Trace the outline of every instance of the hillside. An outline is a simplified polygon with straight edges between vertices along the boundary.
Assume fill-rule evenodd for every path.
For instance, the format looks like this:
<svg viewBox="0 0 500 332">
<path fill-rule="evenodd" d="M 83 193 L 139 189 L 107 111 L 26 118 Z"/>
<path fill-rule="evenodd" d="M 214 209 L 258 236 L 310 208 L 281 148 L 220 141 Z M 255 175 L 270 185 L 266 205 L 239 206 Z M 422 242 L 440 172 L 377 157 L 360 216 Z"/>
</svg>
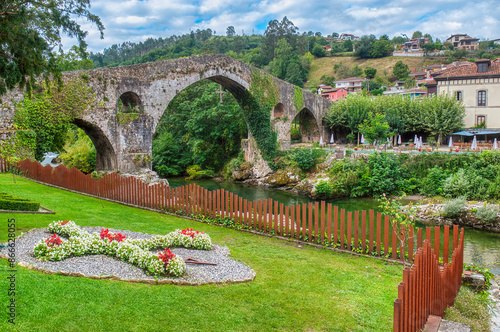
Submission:
<svg viewBox="0 0 500 332">
<path fill-rule="evenodd" d="M 355 57 L 329 57 L 315 58 L 312 63 L 309 71 L 308 80 L 305 84 L 306 88 L 314 87 L 319 85 L 321 76 L 327 74 L 335 76 L 336 75 L 333 69 L 334 65 L 341 62 L 350 66 L 357 64 L 360 68 L 364 69 L 367 67 L 371 67 L 377 69 L 377 76 L 387 79 L 393 75 L 392 72 L 393 67 L 398 61 L 402 61 L 407 64 L 411 72 L 419 69 L 427 65 L 444 63 L 445 59 L 428 59 L 412 57 L 388 57 L 373 59 L 359 59 Z"/>
</svg>

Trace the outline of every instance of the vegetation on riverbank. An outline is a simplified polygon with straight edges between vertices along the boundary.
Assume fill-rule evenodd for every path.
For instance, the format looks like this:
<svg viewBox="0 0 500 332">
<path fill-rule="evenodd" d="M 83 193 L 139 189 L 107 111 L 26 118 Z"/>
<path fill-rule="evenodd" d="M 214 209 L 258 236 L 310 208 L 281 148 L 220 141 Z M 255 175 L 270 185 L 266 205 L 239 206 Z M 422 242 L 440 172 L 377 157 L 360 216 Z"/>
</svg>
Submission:
<svg viewBox="0 0 500 332">
<path fill-rule="evenodd" d="M 401 268 L 378 260 L 341 254 L 305 246 L 301 247 L 285 242 L 184 219 L 129 207 L 80 195 L 34 183 L 20 178 L 14 184 L 10 174 L 0 174 L 0 187 L 9 193 L 37 200 L 56 212 L 56 219 L 77 221 L 81 226 L 103 226 L 160 235 L 179 228 L 192 228 L 209 233 L 214 243 L 228 246 L 232 257 L 250 266 L 258 275 L 253 282 L 241 284 L 209 285 L 197 287 L 133 284 L 108 280 L 96 280 L 44 274 L 17 267 L 16 280 L 16 302 L 17 314 L 16 327 L 20 330 L 67 330 L 78 329 L 99 331 L 146 330 L 160 330 L 166 326 L 180 330 L 244 330 L 253 331 L 273 329 L 297 330 L 378 331 L 390 331 L 392 324 L 393 302 L 397 295 L 397 285 L 401 279 Z M 44 227 L 54 219 L 53 215 L 7 215 L 6 218 L 16 218 L 17 235 L 32 228 Z M 7 261 L 0 260 L 0 273 L 5 274 L 8 268 Z M 0 330 L 7 330 L 7 320 L 0 320 Z M 2 304 L 8 301 L 7 291 L 0 294 Z M 7 232 L 0 234 L 0 242 L 7 242 Z M 119 325 L 109 317 L 122 317 Z M 7 278 L 0 281 L 0 287 L 6 287 Z"/>
<path fill-rule="evenodd" d="M 453 306 L 446 309 L 444 319 L 460 323 L 467 324 L 472 327 L 472 331 L 483 332 L 487 332 L 491 331 L 490 324 L 490 315 L 488 309 L 491 301 L 488 297 L 489 292 L 481 293 L 477 293 L 471 290 L 470 288 L 463 286 L 458 293 Z"/>
</svg>

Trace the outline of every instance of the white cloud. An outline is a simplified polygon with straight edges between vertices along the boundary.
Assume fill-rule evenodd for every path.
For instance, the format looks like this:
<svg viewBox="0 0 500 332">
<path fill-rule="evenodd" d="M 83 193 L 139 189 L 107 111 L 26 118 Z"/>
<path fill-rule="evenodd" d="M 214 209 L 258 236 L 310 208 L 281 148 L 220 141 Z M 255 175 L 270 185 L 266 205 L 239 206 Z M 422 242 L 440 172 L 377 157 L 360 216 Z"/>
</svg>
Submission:
<svg viewBox="0 0 500 332">
<path fill-rule="evenodd" d="M 95 52 L 126 41 L 139 41 L 147 36 L 155 38 L 188 33 L 192 30 L 210 28 L 220 34 L 224 34 L 228 25 L 234 26 L 237 33 L 241 34 L 242 29 L 247 33 L 251 33 L 253 28 L 258 33 L 263 33 L 262 23 L 274 19 L 280 20 L 286 15 L 302 32 L 319 31 L 326 35 L 336 32 L 347 32 L 359 35 L 372 34 L 378 35 L 387 34 L 391 37 L 403 33 L 411 35 L 416 29 L 444 40 L 454 33 L 465 33 L 478 38 L 500 38 L 500 22 L 497 14 L 498 0 L 480 0 L 473 2 L 462 0 L 436 0 L 432 1 L 410 0 L 391 1 L 387 0 L 368 0 L 313 2 L 298 0 L 155 0 L 94 0 L 90 11 L 100 17 L 105 26 L 105 39 L 100 41 L 98 32 L 85 21 L 80 24 L 90 32 L 86 40 L 89 45 L 89 49 Z M 69 38 L 64 37 L 65 48 L 69 48 L 72 44 Z"/>
</svg>

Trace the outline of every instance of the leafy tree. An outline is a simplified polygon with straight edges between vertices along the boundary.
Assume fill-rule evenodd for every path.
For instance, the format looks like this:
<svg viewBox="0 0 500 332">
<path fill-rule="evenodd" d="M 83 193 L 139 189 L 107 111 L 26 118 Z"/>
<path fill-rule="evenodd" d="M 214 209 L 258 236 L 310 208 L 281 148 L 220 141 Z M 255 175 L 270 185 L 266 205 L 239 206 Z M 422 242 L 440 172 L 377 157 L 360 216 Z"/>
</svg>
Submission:
<svg viewBox="0 0 500 332">
<path fill-rule="evenodd" d="M 323 47 L 319 45 L 315 45 L 311 53 L 316 57 L 325 57 L 326 55 L 326 51 Z"/>
<path fill-rule="evenodd" d="M 359 77 L 363 75 L 363 69 L 361 68 L 356 64 L 352 67 L 352 76 L 357 77 Z"/>
<path fill-rule="evenodd" d="M 235 36 L 236 33 L 235 30 L 234 26 L 228 26 L 226 30 L 226 33 L 227 37 L 231 37 Z"/>
<path fill-rule="evenodd" d="M 336 32 L 333 32 L 331 36 L 333 38 L 338 38 L 339 36 L 340 35 Z"/>
<path fill-rule="evenodd" d="M 16 110 L 14 121 L 19 128 L 34 132 L 35 148 L 34 155 L 37 160 L 42 160 L 43 154 L 50 151 L 55 152 L 61 151 L 64 144 L 66 132 L 71 121 L 76 117 L 81 115 L 91 107 L 95 101 L 95 94 L 92 93 L 92 89 L 85 84 L 82 80 L 77 79 L 72 81 L 67 82 L 61 87 L 56 87 L 55 83 L 51 83 L 46 87 L 44 91 L 36 95 L 26 96 L 23 101 L 16 105 Z"/>
<path fill-rule="evenodd" d="M 362 89 L 365 89 L 370 91 L 371 92 L 373 91 L 381 88 L 381 85 L 375 81 L 371 80 L 367 80 L 369 81 L 364 81 L 361 86 Z"/>
<path fill-rule="evenodd" d="M 52 74 L 56 78 L 60 78 L 60 69 L 57 65 L 56 53 L 52 51 L 62 46 L 61 31 L 72 37 L 76 38 L 78 42 L 78 51 L 81 56 L 85 56 L 86 44 L 84 40 L 87 34 L 75 20 L 75 18 L 82 17 L 95 24 L 102 35 L 104 28 L 98 16 L 93 14 L 89 11 L 90 5 L 90 0 L 61 0 L 45 1 L 23 0 L 7 0 L 0 3 L 0 50 L 0 96 L 5 93 L 7 89 L 12 89 L 18 85 L 22 88 L 26 87 L 28 93 L 31 91 L 35 78 L 42 75 L 47 81 Z"/>
<path fill-rule="evenodd" d="M 418 31 L 413 32 L 411 40 L 412 39 L 414 39 L 419 38 L 423 36 L 422 32 L 417 30 Z"/>
<path fill-rule="evenodd" d="M 204 169 L 211 169 L 216 171 L 222 168 L 225 162 L 237 154 L 240 150 L 241 138 L 246 136 L 247 130 L 243 117 L 242 110 L 232 95 L 226 92 L 223 97 L 223 103 L 221 104 L 217 92 L 220 85 L 207 81 L 201 81 L 180 92 L 172 101 L 162 117 L 154 135 L 153 144 L 153 168 L 163 176 L 173 176 L 183 174 L 189 165 L 197 165 Z"/>
<path fill-rule="evenodd" d="M 334 76 L 326 74 L 321 76 L 320 81 L 323 84 L 328 85 L 334 87 L 335 81 L 336 80 Z"/>
<path fill-rule="evenodd" d="M 95 169 L 96 163 L 96 149 L 92 142 L 82 129 L 77 128 L 76 126 L 72 126 L 67 132 L 63 151 L 59 156 L 63 162 L 63 164 L 69 168 L 76 168 L 85 173 L 90 173 Z"/>
<path fill-rule="evenodd" d="M 364 135 L 365 139 L 369 141 L 372 145 L 376 139 L 377 143 L 386 142 L 386 139 L 394 135 L 388 123 L 387 123 L 383 114 L 374 114 L 373 112 L 369 112 L 367 117 L 359 127 L 360 132 Z"/>
<path fill-rule="evenodd" d="M 365 77 L 371 79 L 373 79 L 375 76 L 377 72 L 377 69 L 370 67 L 368 67 L 364 69 Z"/>
<path fill-rule="evenodd" d="M 370 58 L 372 57 L 371 52 L 372 46 L 375 42 L 377 38 L 373 35 L 369 35 L 371 36 L 364 35 L 366 36 L 362 36 L 362 37 L 356 48 L 355 55 L 360 58 Z"/>
<path fill-rule="evenodd" d="M 344 51 L 348 52 L 352 52 L 353 50 L 353 44 L 351 40 L 345 40 L 343 43 L 343 47 Z"/>
<path fill-rule="evenodd" d="M 446 95 L 437 96 L 426 98 L 422 101 L 422 108 L 428 111 L 424 119 L 424 127 L 433 135 L 438 135 L 437 145 L 440 145 L 444 136 L 455 131 L 460 130 L 463 126 L 463 121 L 465 114 L 465 110 L 464 106 L 456 101 L 453 97 Z"/>
<path fill-rule="evenodd" d="M 423 51 L 424 49 L 424 54 L 428 55 L 426 54 L 433 52 L 435 49 L 435 44 L 433 43 L 429 43 L 422 45 L 422 47 Z"/>
<path fill-rule="evenodd" d="M 371 58 L 379 58 L 391 55 L 393 51 L 394 48 L 392 43 L 388 40 L 379 40 L 372 43 L 369 54 Z"/>
<path fill-rule="evenodd" d="M 433 39 L 431 35 L 427 33 L 426 32 L 423 36 L 423 37 L 428 39 L 429 43 L 433 43 Z"/>
<path fill-rule="evenodd" d="M 408 77 L 410 72 L 409 69 L 408 65 L 404 64 L 402 61 L 398 61 L 394 66 L 393 69 L 393 73 L 398 79 L 403 80 Z"/>
</svg>

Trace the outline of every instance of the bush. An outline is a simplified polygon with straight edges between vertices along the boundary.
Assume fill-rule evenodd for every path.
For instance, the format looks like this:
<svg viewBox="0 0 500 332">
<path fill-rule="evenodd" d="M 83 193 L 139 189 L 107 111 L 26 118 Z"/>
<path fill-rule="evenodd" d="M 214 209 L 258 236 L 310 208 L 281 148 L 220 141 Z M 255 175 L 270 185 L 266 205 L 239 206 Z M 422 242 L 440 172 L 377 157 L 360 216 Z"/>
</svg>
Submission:
<svg viewBox="0 0 500 332">
<path fill-rule="evenodd" d="M 421 182 L 421 192 L 426 195 L 430 196 L 441 195 L 443 191 L 443 184 L 447 177 L 446 172 L 441 168 L 436 166 L 428 170 L 427 177 L 423 178 Z"/>
<path fill-rule="evenodd" d="M 441 212 L 441 215 L 446 218 L 455 219 L 461 216 L 465 211 L 465 206 L 466 202 L 465 197 L 461 197 L 454 199 L 450 200 L 445 203 Z"/>
<path fill-rule="evenodd" d="M 26 199 L 18 197 L 4 193 L 0 193 L 0 210 L 23 211 L 39 211 L 40 203 Z"/>
<path fill-rule="evenodd" d="M 297 128 L 291 128 L 290 133 L 291 140 L 300 140 L 302 138 L 302 134 L 300 132 Z"/>
<path fill-rule="evenodd" d="M 318 163 L 320 158 L 324 156 L 325 151 L 321 149 L 302 148 L 298 148 L 290 151 L 290 155 L 291 159 L 295 161 L 302 170 L 307 171 L 314 167 Z"/>
<path fill-rule="evenodd" d="M 215 175 L 214 171 L 210 169 L 202 170 L 200 166 L 196 165 L 192 165 L 187 168 L 187 172 L 189 176 L 188 179 L 198 179 L 214 177 Z"/>
<path fill-rule="evenodd" d="M 492 204 L 488 204 L 486 205 L 478 208 L 475 213 L 475 217 L 480 221 L 484 223 L 493 223 L 497 221 L 497 216 L 500 211 L 500 208 L 496 205 Z"/>
<path fill-rule="evenodd" d="M 316 196 L 323 197 L 331 197 L 333 193 L 334 189 L 333 188 L 328 182 L 329 181 L 322 180 L 324 181 L 320 181 L 315 187 Z"/>
</svg>

